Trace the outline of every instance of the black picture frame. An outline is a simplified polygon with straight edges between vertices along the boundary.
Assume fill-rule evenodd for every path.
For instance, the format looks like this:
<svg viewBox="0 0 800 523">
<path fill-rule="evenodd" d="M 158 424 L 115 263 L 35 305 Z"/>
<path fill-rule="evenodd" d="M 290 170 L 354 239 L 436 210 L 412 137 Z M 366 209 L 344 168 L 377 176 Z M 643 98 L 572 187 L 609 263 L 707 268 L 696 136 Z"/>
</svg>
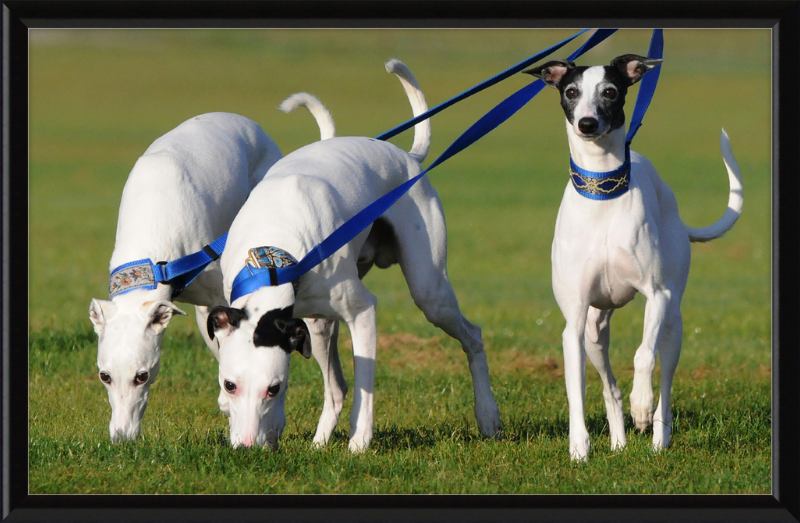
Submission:
<svg viewBox="0 0 800 523">
<path fill-rule="evenodd" d="M 99 1 L 9 0 L 2 3 L 2 180 L 2 305 L 2 402 L 0 406 L 2 429 L 2 519 L 8 521 L 172 521 L 404 521 L 619 521 L 800 521 L 800 353 L 792 328 L 798 320 L 797 219 L 797 193 L 794 182 L 800 174 L 800 0 L 760 1 L 519 1 L 294 1 Z M 461 496 L 349 495 L 194 496 L 90 495 L 28 495 L 27 470 L 27 202 L 28 126 L 27 93 L 28 29 L 48 27 L 346 27 L 757 27 L 773 29 L 773 274 L 772 495 L 512 495 Z"/>
</svg>

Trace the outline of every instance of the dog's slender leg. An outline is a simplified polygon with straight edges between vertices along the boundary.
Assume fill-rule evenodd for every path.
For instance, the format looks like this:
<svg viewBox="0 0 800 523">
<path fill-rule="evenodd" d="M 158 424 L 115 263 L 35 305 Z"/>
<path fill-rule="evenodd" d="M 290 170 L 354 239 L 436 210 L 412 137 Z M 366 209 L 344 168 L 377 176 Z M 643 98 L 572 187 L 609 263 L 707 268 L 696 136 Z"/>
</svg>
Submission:
<svg viewBox="0 0 800 523">
<path fill-rule="evenodd" d="M 219 362 L 219 347 L 218 340 L 213 340 L 209 338 L 208 333 L 207 321 L 209 310 L 208 306 L 195 306 L 196 320 L 199 330 L 206 344 L 217 360 Z M 218 398 L 218 405 L 221 412 L 227 416 L 229 415 L 228 397 L 221 388 Z"/>
<path fill-rule="evenodd" d="M 589 441 L 589 435 L 585 425 L 585 374 L 586 354 L 584 342 L 586 325 L 589 306 L 584 302 L 579 302 L 566 310 L 561 308 L 566 320 L 566 326 L 562 335 L 565 379 L 569 409 L 569 433 L 570 455 L 573 460 L 588 461 Z"/>
<path fill-rule="evenodd" d="M 354 357 L 354 380 L 353 405 L 350 420 L 350 435 L 349 448 L 351 452 L 360 452 L 367 448 L 371 441 L 373 433 L 373 403 L 377 340 L 376 309 L 377 299 L 359 282 L 362 292 L 358 295 L 351 293 L 348 297 L 353 300 L 349 305 L 355 313 L 353 317 L 345 319 L 350 330 L 352 340 Z"/>
<path fill-rule="evenodd" d="M 655 289 L 649 297 L 643 292 L 648 299 L 645 308 L 644 331 L 643 340 L 634 357 L 634 377 L 632 391 L 630 397 L 632 419 L 641 433 L 653 422 L 653 400 L 652 373 L 654 369 L 656 360 L 656 350 L 659 344 L 664 325 L 670 298 L 668 291 L 661 289 Z"/>
<path fill-rule="evenodd" d="M 661 364 L 661 371 L 660 398 L 653 419 L 653 446 L 656 451 L 665 448 L 669 445 L 672 425 L 671 402 L 671 389 L 674 373 L 677 366 L 681 351 L 683 326 L 679 306 L 674 306 L 666 320 L 658 350 Z"/>
<path fill-rule="evenodd" d="M 408 200 L 401 200 L 389 211 L 402 215 L 395 221 L 405 225 L 393 228 L 399 244 L 399 261 L 414 302 L 425 315 L 428 321 L 459 341 L 466 355 L 472 379 L 475 404 L 474 411 L 479 430 L 485 437 L 498 437 L 501 429 L 500 414 L 491 389 L 487 360 L 480 328 L 466 319 L 461 312 L 446 270 L 447 258 L 446 227 L 442 209 L 435 190 L 424 180 L 411 190 L 428 194 L 417 197 L 417 201 L 429 201 L 428 205 L 418 205 Z"/>
<path fill-rule="evenodd" d="M 339 321 L 332 321 L 306 318 L 305 322 L 309 330 L 312 342 L 312 353 L 319 365 L 322 372 L 324 384 L 324 404 L 314 440 L 314 444 L 319 447 L 325 447 L 337 423 L 348 388 L 342 370 L 338 350 Z"/>
<path fill-rule="evenodd" d="M 623 403 L 622 396 L 611 369 L 609 358 L 610 332 L 610 320 L 613 310 L 600 310 L 590 306 L 588 314 L 585 335 L 585 346 L 587 355 L 599 374 L 603 384 L 603 395 L 606 407 L 609 425 L 611 446 L 612 450 L 623 448 L 626 444 L 626 438 L 624 426 Z"/>
</svg>

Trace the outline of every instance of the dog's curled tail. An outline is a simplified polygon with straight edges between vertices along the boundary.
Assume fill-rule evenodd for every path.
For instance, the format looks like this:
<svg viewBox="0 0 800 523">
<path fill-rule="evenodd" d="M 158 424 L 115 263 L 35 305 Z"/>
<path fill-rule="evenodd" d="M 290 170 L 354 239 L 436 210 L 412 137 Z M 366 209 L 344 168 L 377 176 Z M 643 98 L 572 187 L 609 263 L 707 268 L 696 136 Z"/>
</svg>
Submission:
<svg viewBox="0 0 800 523">
<path fill-rule="evenodd" d="M 278 108 L 285 113 L 292 112 L 300 106 L 305 106 L 314 117 L 320 129 L 320 139 L 324 140 L 335 137 L 335 125 L 330 113 L 324 105 L 314 96 L 304 92 L 293 94 L 283 101 Z"/>
<path fill-rule="evenodd" d="M 416 79 L 407 66 L 397 59 L 390 59 L 385 65 L 387 72 L 395 74 L 400 80 L 409 99 L 415 117 L 427 111 L 428 107 L 420 87 Z M 427 119 L 415 125 L 415 132 L 413 144 L 408 154 L 421 163 L 427 156 L 429 149 L 431 138 L 431 128 L 430 119 Z"/>
<path fill-rule="evenodd" d="M 720 145 L 725 165 L 728 173 L 730 186 L 728 206 L 723 216 L 711 226 L 699 229 L 686 227 L 691 242 L 705 242 L 718 238 L 731 229 L 740 216 L 743 208 L 743 193 L 742 176 L 737 162 L 732 151 L 728 135 L 723 128 L 721 136 Z"/>
</svg>

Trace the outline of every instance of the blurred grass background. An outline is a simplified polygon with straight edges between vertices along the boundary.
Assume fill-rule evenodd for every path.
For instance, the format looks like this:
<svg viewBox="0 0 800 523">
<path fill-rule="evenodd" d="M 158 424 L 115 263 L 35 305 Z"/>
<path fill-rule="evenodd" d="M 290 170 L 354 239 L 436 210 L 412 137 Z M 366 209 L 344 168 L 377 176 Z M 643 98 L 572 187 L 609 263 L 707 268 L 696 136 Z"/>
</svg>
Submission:
<svg viewBox="0 0 800 523">
<path fill-rule="evenodd" d="M 371 272 L 364 280 L 378 298 L 379 349 L 373 450 L 356 458 L 346 454 L 347 404 L 331 450 L 313 454 L 310 441 L 321 404 L 321 378 L 314 362 L 294 364 L 283 449 L 263 459 L 226 448 L 227 420 L 216 411 L 216 365 L 189 317 L 174 320 L 165 336 L 162 365 L 143 424 L 144 443 L 115 447 L 106 442 L 110 408 L 95 372 L 96 342 L 86 314 L 91 297 L 105 298 L 121 190 L 136 159 L 153 140 L 194 115 L 214 111 L 234 112 L 255 119 L 286 154 L 320 137 L 312 117 L 303 111 L 285 115 L 274 108 L 287 96 L 300 90 L 315 94 L 332 111 L 339 135 L 377 135 L 412 117 L 400 83 L 382 67 L 388 58 L 401 58 L 417 76 L 431 108 L 576 31 L 559 30 L 36 30 L 30 32 L 29 282 L 31 492 L 230 492 L 224 481 L 208 483 L 208 476 L 236 477 L 241 492 L 769 492 L 771 188 L 770 34 L 768 30 L 665 30 L 665 61 L 655 98 L 632 147 L 648 157 L 677 195 L 683 221 L 698 228 L 720 218 L 727 202 L 728 184 L 718 145 L 721 127 L 727 130 L 744 176 L 745 209 L 736 227 L 721 240 L 692 246 L 693 264 L 683 304 L 685 342 L 673 393 L 676 424 L 672 449 L 655 456 L 647 450 L 650 435 L 632 435 L 626 453 L 610 454 L 600 382 L 592 368 L 587 373 L 587 413 L 593 445 L 588 467 L 569 466 L 560 337 L 564 322 L 551 293 L 549 256 L 556 213 L 567 180 L 568 147 L 556 91 L 547 89 L 497 130 L 430 173 L 448 219 L 449 273 L 465 315 L 483 328 L 491 375 L 507 434 L 505 442 L 481 442 L 476 434 L 466 360 L 457 343 L 427 322 L 410 299 L 399 269 Z M 532 79 L 518 75 L 434 117 L 430 162 L 483 113 Z M 641 339 L 644 301 L 640 297 L 613 316 L 611 359 L 628 407 L 633 354 Z M 579 64 L 601 64 L 625 53 L 646 54 L 651 31 L 622 30 L 579 60 Z M 352 359 L 345 327 L 340 343 L 347 377 L 352 385 Z M 408 150 L 413 136 L 409 131 L 391 141 Z M 163 461 L 157 468 L 127 466 Z M 113 467 L 130 470 L 121 481 Z M 474 473 L 492 478 L 476 484 Z M 637 88 L 629 93 L 628 116 Z M 617 484 L 596 480 L 613 475 Z"/>
</svg>

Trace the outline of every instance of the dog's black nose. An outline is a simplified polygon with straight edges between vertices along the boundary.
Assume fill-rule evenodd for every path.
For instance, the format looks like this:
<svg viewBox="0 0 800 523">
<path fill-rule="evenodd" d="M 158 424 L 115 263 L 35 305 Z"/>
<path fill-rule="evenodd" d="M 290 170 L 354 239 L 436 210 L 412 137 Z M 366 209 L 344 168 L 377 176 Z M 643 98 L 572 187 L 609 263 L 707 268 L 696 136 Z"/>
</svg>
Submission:
<svg viewBox="0 0 800 523">
<path fill-rule="evenodd" d="M 596 132 L 599 126 L 599 123 L 597 119 L 589 117 L 585 117 L 580 119 L 578 123 L 578 127 L 581 132 L 585 134 L 592 134 Z"/>
</svg>

